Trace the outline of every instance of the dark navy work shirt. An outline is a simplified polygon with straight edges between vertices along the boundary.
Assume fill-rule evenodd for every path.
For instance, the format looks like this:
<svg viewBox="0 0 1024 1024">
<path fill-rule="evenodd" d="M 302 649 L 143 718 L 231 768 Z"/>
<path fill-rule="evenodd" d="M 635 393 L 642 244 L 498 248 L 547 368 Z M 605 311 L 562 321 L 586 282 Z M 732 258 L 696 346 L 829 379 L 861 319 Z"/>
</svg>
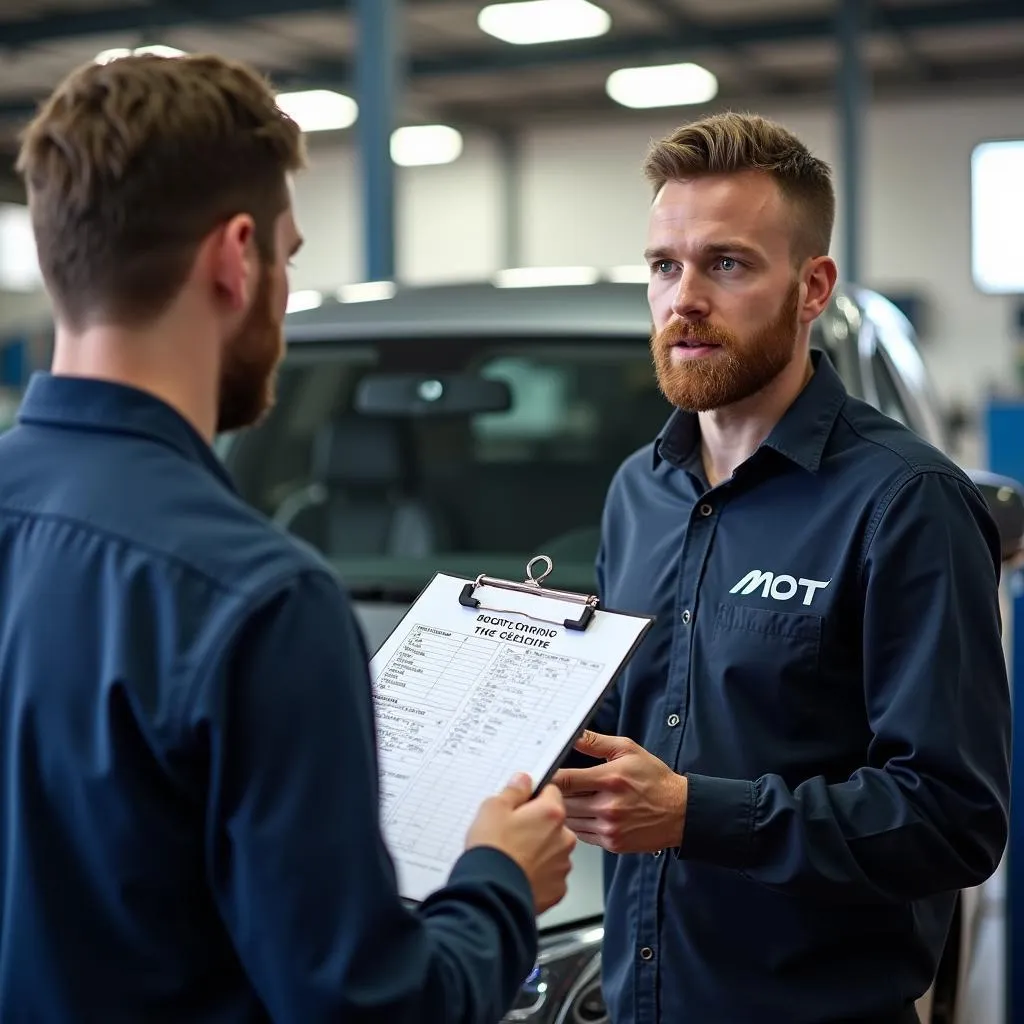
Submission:
<svg viewBox="0 0 1024 1024">
<path fill-rule="evenodd" d="M 117 1024 L 327 1024 L 494 1024 L 535 962 L 536 928 L 530 888 L 519 866 L 496 850 L 479 849 L 462 856 L 447 893 L 410 912 L 397 899 L 394 870 L 379 833 L 376 751 L 366 653 L 345 594 L 320 560 L 277 531 L 238 497 L 209 447 L 178 413 L 148 394 L 112 383 L 40 375 L 32 379 L 16 426 L 0 439 L 0 1021 Z"/>
<path fill-rule="evenodd" d="M 773 431 L 731 479 L 709 489 L 702 475 L 697 417 L 677 411 L 658 442 L 627 459 L 609 489 L 599 563 L 600 597 L 608 607 L 656 614 L 655 625 L 592 725 L 598 732 L 629 736 L 690 781 L 682 845 L 661 854 L 606 856 L 607 919 L 604 955 L 606 992 L 614 1024 L 820 1024 L 842 1021 L 894 1021 L 934 980 L 957 889 L 979 884 L 996 869 L 1007 837 L 1010 715 L 998 600 L 999 540 L 983 498 L 963 472 L 912 432 L 847 394 L 831 364 L 815 351 L 816 374 Z"/>
</svg>

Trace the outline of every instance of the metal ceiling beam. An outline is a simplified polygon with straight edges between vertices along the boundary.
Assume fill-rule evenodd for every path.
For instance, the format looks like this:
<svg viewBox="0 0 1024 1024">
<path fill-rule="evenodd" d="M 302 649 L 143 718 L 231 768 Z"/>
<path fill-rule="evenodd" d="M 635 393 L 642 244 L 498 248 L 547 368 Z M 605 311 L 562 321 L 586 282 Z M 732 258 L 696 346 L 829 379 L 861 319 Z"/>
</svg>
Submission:
<svg viewBox="0 0 1024 1024">
<path fill-rule="evenodd" d="M 447 56 L 421 62 L 421 73 L 452 73 L 486 70 L 492 67 L 523 67 L 577 60 L 636 57 L 673 49 L 719 46 L 730 47 L 774 42 L 815 41 L 834 38 L 834 20 L 827 15 L 754 19 L 714 24 L 690 19 L 668 31 L 605 37 L 599 39 L 537 47 L 510 47 L 467 57 Z M 42 18 L 0 22 L 0 48 L 14 48 L 63 39 L 170 28 L 188 24 L 220 24 L 249 19 L 313 13 L 344 13 L 352 10 L 351 0 L 207 0 L 203 5 L 189 0 L 159 0 L 155 3 L 49 15 Z M 909 32 L 922 29 L 956 27 L 1022 19 L 1020 0 L 954 0 L 950 2 L 873 10 L 869 15 L 868 30 Z M 451 0 L 415 0 L 415 6 L 427 7 Z"/>
<path fill-rule="evenodd" d="M 908 61 L 914 69 L 916 74 L 929 81 L 938 81 L 941 77 L 941 70 L 935 63 L 921 54 L 913 42 L 910 32 L 893 24 L 891 16 L 893 8 L 884 2 L 877 2 L 874 8 L 883 27 L 888 28 L 892 36 L 900 46 Z"/>
<path fill-rule="evenodd" d="M 474 75 L 587 62 L 637 62 L 712 47 L 835 40 L 835 19 L 828 16 L 771 18 L 713 25 L 692 23 L 684 29 L 612 36 L 570 43 L 528 47 L 486 47 L 486 52 L 413 58 L 407 64 L 410 83 L 424 77 Z M 12 23 L 0 23 L 0 46 L 21 45 L 77 35 L 92 35 L 197 22 L 179 7 L 167 2 L 145 7 L 121 8 Z M 1022 21 L 1021 0 L 955 0 L 939 4 L 888 8 L 883 15 L 876 11 L 868 13 L 866 32 L 914 31 Z M 349 0 L 209 0 L 204 21 L 223 22 L 242 17 L 264 17 L 314 11 L 339 12 L 349 9 Z M 352 88 L 353 68 L 347 60 L 316 63 L 292 74 L 274 73 L 274 82 L 284 89 L 312 85 Z M 38 96 L 25 96 L 0 101 L 0 117 L 21 118 L 32 115 Z M 427 6 L 442 0 L 416 0 L 417 5 Z"/>
<path fill-rule="evenodd" d="M 682 30 L 612 35 L 582 41 L 533 47 L 511 47 L 472 54 L 444 55 L 412 61 L 412 73 L 417 76 L 475 74 L 504 70 L 526 70 L 542 66 L 599 61 L 637 61 L 677 52 L 708 48 L 780 43 L 833 41 L 835 37 L 835 18 L 825 15 L 771 18 L 712 24 L 693 24 Z M 914 31 L 1022 21 L 1021 0 L 956 0 L 931 6 L 918 5 L 887 10 L 884 19 L 873 9 L 867 16 L 866 31 Z"/>
<path fill-rule="evenodd" d="M 678 7 L 673 0 L 633 0 L 643 4 L 646 8 L 660 17 L 669 29 L 681 36 L 689 36 L 695 31 L 707 33 L 709 27 L 703 20 L 695 18 Z M 728 41 L 720 43 L 728 53 L 739 60 L 747 76 L 756 82 L 760 82 L 774 88 L 785 88 L 789 82 L 783 76 L 756 66 L 756 61 L 751 59 L 745 46 Z"/>
<path fill-rule="evenodd" d="M 120 6 L 88 11 L 67 11 L 33 19 L 0 22 L 0 48 L 9 49 L 74 38 L 168 29 L 190 24 L 221 24 L 248 19 L 272 17 L 290 14 L 322 13 L 339 13 L 348 10 L 349 0 L 207 0 L 202 5 L 183 2 L 158 2 L 147 5 Z"/>
<path fill-rule="evenodd" d="M 472 131 L 493 133 L 544 124 L 629 123 L 637 114 L 613 103 L 598 84 L 588 90 L 576 88 L 559 97 L 523 98 L 508 97 L 500 104 L 474 101 L 470 98 L 437 102 L 431 118 Z M 934 99 L 947 98 L 953 100 L 977 96 L 1001 98 L 1024 90 L 1024 65 L 1018 57 L 953 65 L 939 82 L 928 82 L 908 70 L 875 72 L 872 81 L 872 100 Z M 815 108 L 835 102 L 835 71 L 807 76 L 799 91 L 730 91 L 711 104 L 667 111 L 671 116 L 698 117 L 726 103 L 741 108 L 753 108 L 771 99 L 799 105 L 812 104 Z M 10 133 L 35 112 L 32 103 L 0 104 L 0 154 L 9 159 L 13 150 Z M 310 145 L 328 144 L 330 133 L 310 137 Z"/>
<path fill-rule="evenodd" d="M 470 126 L 489 131 L 551 123 L 585 123 L 591 120 L 598 124 L 627 123 L 636 117 L 636 112 L 617 106 L 599 86 L 589 90 L 575 89 L 554 101 L 551 97 L 531 95 L 522 99 L 510 94 L 500 105 L 469 100 L 447 101 L 439 106 L 439 114 L 447 123 Z M 1018 94 L 1024 87 L 1024 64 L 1018 59 L 1005 58 L 999 61 L 983 60 L 951 66 L 948 77 L 938 83 L 923 82 L 917 75 L 903 71 L 881 71 L 874 75 L 871 88 L 872 101 L 892 99 L 995 97 Z M 835 102 L 837 73 L 833 71 L 808 75 L 800 94 L 779 94 L 734 90 L 709 104 L 682 108 L 667 108 L 646 112 L 689 120 L 721 108 L 723 103 L 738 108 L 753 109 L 771 99 L 784 100 L 798 106 L 820 107 Z"/>
</svg>

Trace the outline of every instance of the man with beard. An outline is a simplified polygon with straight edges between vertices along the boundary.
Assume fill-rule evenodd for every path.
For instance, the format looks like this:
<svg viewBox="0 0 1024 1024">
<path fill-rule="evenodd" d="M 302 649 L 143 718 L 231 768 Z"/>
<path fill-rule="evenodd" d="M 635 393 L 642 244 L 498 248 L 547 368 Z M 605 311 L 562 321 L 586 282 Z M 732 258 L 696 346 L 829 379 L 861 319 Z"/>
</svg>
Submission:
<svg viewBox="0 0 1024 1024">
<path fill-rule="evenodd" d="M 758 117 L 727 113 L 684 127 L 652 148 L 645 168 L 655 191 L 649 225 L 651 342 L 657 380 L 675 410 L 656 441 L 625 461 L 609 489 L 598 561 L 600 596 L 608 606 L 656 614 L 656 624 L 559 776 L 571 829 L 606 853 L 605 992 L 612 1024 L 893 1024 L 916 1021 L 914 1003 L 933 982 L 958 890 L 982 883 L 997 867 L 1007 837 L 1010 713 L 998 607 L 999 539 L 981 494 L 952 462 L 901 425 L 848 395 L 827 358 L 809 347 L 811 325 L 830 301 L 837 275 L 829 253 L 834 205 L 829 169 L 784 128 Z"/>
<path fill-rule="evenodd" d="M 79 69 L 57 88 L 25 133 L 18 163 L 26 181 L 39 258 L 57 317 L 52 372 L 32 377 L 16 426 L 0 442 L 0 1020 L 63 1022 L 352 1022 L 492 1024 L 508 1009 L 537 955 L 536 915 L 563 897 L 573 844 L 558 789 L 549 786 L 531 802 L 529 780 L 517 779 L 482 807 L 447 887 L 413 911 L 402 904 L 380 829 L 374 721 L 365 649 L 346 596 L 318 556 L 282 535 L 237 496 L 211 448 L 216 433 L 255 423 L 272 403 L 288 289 L 287 261 L 300 244 L 287 178 L 305 164 L 301 134 L 264 82 L 243 66 L 213 57 L 137 57 Z"/>
</svg>

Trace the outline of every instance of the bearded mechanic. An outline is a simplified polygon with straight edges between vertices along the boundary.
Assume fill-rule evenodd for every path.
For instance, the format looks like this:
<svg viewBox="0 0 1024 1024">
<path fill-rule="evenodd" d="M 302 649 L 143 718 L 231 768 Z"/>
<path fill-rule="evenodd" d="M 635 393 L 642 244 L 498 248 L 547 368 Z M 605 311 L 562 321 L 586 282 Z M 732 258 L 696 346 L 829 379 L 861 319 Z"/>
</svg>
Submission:
<svg viewBox="0 0 1024 1024">
<path fill-rule="evenodd" d="M 999 541 L 984 500 L 960 468 L 905 427 L 849 395 L 827 358 L 810 347 L 810 329 L 833 294 L 838 269 L 829 254 L 835 203 L 829 168 L 782 126 L 752 115 L 722 114 L 682 128 L 650 149 L 645 169 L 654 191 L 648 242 L 653 357 L 659 384 L 675 410 L 656 440 L 624 461 L 609 488 L 597 563 L 600 597 L 607 606 L 656 614 L 656 624 L 556 780 L 566 798 L 568 823 L 582 840 L 605 849 L 606 923 L 603 956 L 605 994 L 612 1024 L 900 1024 L 917 1020 L 913 1004 L 933 982 L 958 890 L 979 884 L 995 870 L 1007 839 L 1010 713 L 998 607 Z"/>
</svg>

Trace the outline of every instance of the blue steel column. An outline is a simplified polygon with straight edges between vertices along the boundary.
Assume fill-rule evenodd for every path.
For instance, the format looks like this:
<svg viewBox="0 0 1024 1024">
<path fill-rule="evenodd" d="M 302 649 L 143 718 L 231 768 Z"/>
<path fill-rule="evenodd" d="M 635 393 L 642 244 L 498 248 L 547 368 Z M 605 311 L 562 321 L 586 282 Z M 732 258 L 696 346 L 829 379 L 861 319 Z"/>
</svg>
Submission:
<svg viewBox="0 0 1024 1024">
<path fill-rule="evenodd" d="M 358 29 L 356 64 L 357 101 L 359 105 L 357 128 L 362 187 L 362 210 L 364 253 L 365 280 L 393 280 L 396 273 L 395 172 L 390 153 L 390 138 L 395 126 L 399 87 L 398 40 L 399 0 L 358 0 Z"/>
<path fill-rule="evenodd" d="M 1007 626 L 1010 640 L 1008 669 L 1011 683 L 1013 719 L 1010 816 L 1009 837 L 1005 860 L 1004 929 L 1004 1004 L 1006 1024 L 1024 1024 L 1024 925 L 1024 564 L 1004 573 L 1010 604 Z M 1024 457 L 1020 438 L 1024 435 L 1024 401 L 1008 399 L 989 399 L 983 409 L 983 434 L 987 449 L 986 469 L 1024 484 Z"/>
<path fill-rule="evenodd" d="M 840 204 L 843 224 L 843 249 L 840 259 L 840 279 L 849 283 L 862 283 L 861 248 L 861 189 L 864 146 L 863 119 L 868 93 L 867 73 L 863 63 L 863 33 L 868 16 L 866 0 L 840 0 L 837 16 L 837 35 L 840 57 L 837 85 L 841 178 Z"/>
</svg>

